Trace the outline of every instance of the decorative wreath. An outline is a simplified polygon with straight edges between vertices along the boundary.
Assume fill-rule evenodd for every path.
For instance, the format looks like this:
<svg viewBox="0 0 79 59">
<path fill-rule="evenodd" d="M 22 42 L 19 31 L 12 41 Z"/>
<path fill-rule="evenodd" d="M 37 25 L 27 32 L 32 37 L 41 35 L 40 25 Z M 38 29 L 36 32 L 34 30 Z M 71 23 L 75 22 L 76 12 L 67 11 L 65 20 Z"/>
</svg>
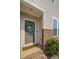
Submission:
<svg viewBox="0 0 79 59">
<path fill-rule="evenodd" d="M 30 33 L 34 32 L 35 28 L 35 24 L 34 23 L 29 21 L 25 21 L 25 31 L 30 32 Z"/>
</svg>

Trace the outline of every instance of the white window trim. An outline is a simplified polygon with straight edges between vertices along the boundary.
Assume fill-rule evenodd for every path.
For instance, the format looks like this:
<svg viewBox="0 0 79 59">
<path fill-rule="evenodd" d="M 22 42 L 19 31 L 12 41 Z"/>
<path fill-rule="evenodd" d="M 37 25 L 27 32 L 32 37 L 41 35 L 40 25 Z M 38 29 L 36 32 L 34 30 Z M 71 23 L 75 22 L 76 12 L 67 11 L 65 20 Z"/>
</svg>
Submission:
<svg viewBox="0 0 79 59">
<path fill-rule="evenodd" d="M 57 28 L 58 30 L 59 25 L 59 21 L 57 17 L 53 16 L 52 21 L 52 29 L 53 27 L 53 19 L 57 20 Z M 53 35 L 53 37 L 58 37 L 59 36 L 58 33 L 59 29 L 58 31 L 57 29 L 57 35 Z"/>
</svg>

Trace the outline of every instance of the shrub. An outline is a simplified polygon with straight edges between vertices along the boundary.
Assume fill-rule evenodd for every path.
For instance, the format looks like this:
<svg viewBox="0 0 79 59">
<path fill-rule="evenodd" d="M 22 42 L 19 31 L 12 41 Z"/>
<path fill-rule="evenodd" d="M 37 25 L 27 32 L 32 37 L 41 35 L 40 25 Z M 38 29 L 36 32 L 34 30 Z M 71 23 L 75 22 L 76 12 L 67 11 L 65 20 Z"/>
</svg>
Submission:
<svg viewBox="0 0 79 59">
<path fill-rule="evenodd" d="M 46 52 L 48 56 L 57 55 L 59 52 L 59 44 L 58 40 L 56 40 L 52 38 L 51 38 L 47 41 L 46 48 Z"/>
</svg>

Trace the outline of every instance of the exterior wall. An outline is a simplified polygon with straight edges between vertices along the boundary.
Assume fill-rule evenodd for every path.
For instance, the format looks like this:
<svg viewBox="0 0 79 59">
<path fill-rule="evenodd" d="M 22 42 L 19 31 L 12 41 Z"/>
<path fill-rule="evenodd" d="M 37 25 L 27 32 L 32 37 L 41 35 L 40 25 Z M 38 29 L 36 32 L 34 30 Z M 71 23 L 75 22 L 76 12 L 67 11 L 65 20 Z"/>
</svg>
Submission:
<svg viewBox="0 0 79 59">
<path fill-rule="evenodd" d="M 43 18 L 41 22 L 42 22 L 42 25 L 39 25 L 43 27 L 40 29 L 43 29 L 42 33 L 43 33 L 42 37 L 43 37 L 42 39 L 41 37 L 39 38 L 43 40 L 42 43 L 45 44 L 46 44 L 46 42 L 48 39 L 49 38 L 53 36 L 53 35 L 52 31 L 53 33 L 52 22 L 53 17 L 57 17 L 55 18 L 59 19 L 59 11 L 58 13 L 59 9 L 59 0 L 55 0 L 55 6 L 52 1 L 53 0 L 23 0 L 27 3 L 28 3 L 33 6 L 37 8 L 42 11 L 43 11 Z M 39 35 L 40 36 L 41 32 Z M 39 31 L 40 31 L 40 30 L 39 29 Z"/>
<path fill-rule="evenodd" d="M 21 43 L 21 47 L 23 47 L 25 43 L 25 33 L 24 24 L 24 20 L 22 19 L 24 19 L 22 15 L 20 13 L 20 31 Z"/>
<path fill-rule="evenodd" d="M 42 27 L 43 31 L 42 30 L 43 35 L 42 38 L 43 36 L 42 41 L 43 41 L 42 44 L 44 44 L 44 46 L 49 37 L 53 37 L 53 32 L 52 34 L 53 30 L 52 20 L 55 16 L 58 20 L 59 18 L 59 0 L 55 0 L 55 4 L 53 4 L 52 0 L 23 0 L 26 2 L 32 5 L 42 11 L 43 11 L 43 16 L 42 25 L 43 23 Z M 49 30 L 46 30 L 47 29 Z"/>
<path fill-rule="evenodd" d="M 53 36 L 52 34 L 52 30 L 47 29 L 43 29 L 43 40 L 44 38 L 43 42 L 44 46 L 46 44 L 47 40 Z"/>
<path fill-rule="evenodd" d="M 24 1 L 29 3 L 36 7 L 44 12 L 43 23 L 43 29 L 52 29 L 52 20 L 53 16 L 59 18 L 58 12 L 59 14 L 58 9 L 59 11 L 59 5 L 58 7 L 59 3 L 58 5 L 59 1 L 60 0 L 56 0 L 55 4 L 55 6 L 51 0 L 24 0 Z"/>
</svg>

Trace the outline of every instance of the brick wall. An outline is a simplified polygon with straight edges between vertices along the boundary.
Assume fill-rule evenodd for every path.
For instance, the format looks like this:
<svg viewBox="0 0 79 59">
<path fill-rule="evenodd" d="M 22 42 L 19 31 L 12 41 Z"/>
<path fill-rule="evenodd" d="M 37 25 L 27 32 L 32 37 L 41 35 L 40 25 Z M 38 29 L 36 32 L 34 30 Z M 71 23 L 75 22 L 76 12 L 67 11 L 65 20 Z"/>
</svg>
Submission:
<svg viewBox="0 0 79 59">
<path fill-rule="evenodd" d="M 42 44 L 43 42 L 43 48 L 45 48 L 45 45 L 48 40 L 48 39 L 53 37 L 53 31 L 49 29 L 43 29 L 43 36 L 42 40 L 43 38 Z"/>
</svg>

